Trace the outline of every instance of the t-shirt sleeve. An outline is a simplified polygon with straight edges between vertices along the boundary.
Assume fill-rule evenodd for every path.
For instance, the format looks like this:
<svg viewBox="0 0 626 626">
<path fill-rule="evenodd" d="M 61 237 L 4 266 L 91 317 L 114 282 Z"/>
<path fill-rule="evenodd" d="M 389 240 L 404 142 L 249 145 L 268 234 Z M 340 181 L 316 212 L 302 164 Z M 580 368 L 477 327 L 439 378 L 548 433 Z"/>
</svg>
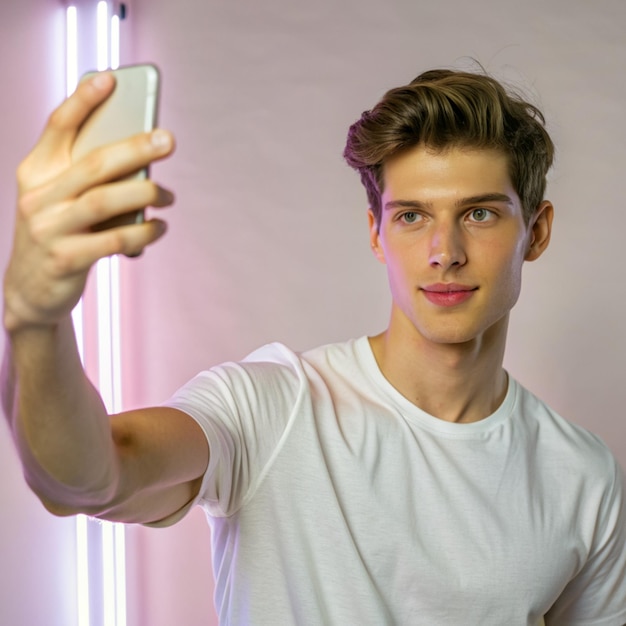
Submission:
<svg viewBox="0 0 626 626">
<path fill-rule="evenodd" d="M 569 582 L 555 604 L 546 616 L 546 625 L 591 626 L 623 626 L 626 622 L 626 497 L 623 471 L 612 457 L 605 494 L 598 515 L 596 529 L 588 558 L 574 578 Z"/>
<path fill-rule="evenodd" d="M 199 374 L 176 392 L 166 405 L 184 411 L 197 421 L 206 436 L 209 446 L 209 462 L 200 491 L 196 499 L 175 515 L 175 519 L 162 520 L 158 525 L 168 525 L 179 519 L 195 504 L 201 504 L 209 515 L 219 517 L 232 515 L 251 497 L 288 433 L 290 425 L 306 387 L 305 380 L 298 357 L 280 344 L 273 344 L 252 354 L 240 363 L 226 363 Z"/>
</svg>

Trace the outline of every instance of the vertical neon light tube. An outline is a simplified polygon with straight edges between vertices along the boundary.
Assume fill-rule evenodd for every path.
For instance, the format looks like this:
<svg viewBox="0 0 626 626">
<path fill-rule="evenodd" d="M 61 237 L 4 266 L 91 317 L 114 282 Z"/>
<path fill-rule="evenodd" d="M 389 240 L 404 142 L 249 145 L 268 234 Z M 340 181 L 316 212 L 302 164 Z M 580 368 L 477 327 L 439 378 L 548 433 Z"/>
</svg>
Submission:
<svg viewBox="0 0 626 626">
<path fill-rule="evenodd" d="M 78 515 L 76 519 L 76 535 L 77 557 L 77 590 L 78 612 L 78 626 L 90 626 L 89 568 L 88 557 L 88 532 L 87 527 L 88 521 L 85 515 Z"/>
<path fill-rule="evenodd" d="M 121 383 L 121 340 L 119 291 L 119 261 L 117 257 L 99 260 L 97 267 L 98 337 L 99 381 L 99 390 L 110 414 L 122 411 Z M 125 536 L 122 525 L 105 523 L 102 527 L 103 594 L 104 626 L 126 626 Z M 109 19 L 109 2 L 99 1 L 97 7 L 97 56 L 98 70 L 119 66 L 119 21 Z"/>
<path fill-rule="evenodd" d="M 77 587 L 77 612 L 78 626 L 90 626 L 89 576 L 87 518 L 83 515 L 77 515 L 76 520 L 76 565 Z M 66 10 L 66 95 L 73 93 L 78 82 L 78 34 L 77 11 L 76 6 L 68 6 Z M 82 298 L 72 312 L 72 316 L 80 358 L 84 363 L 84 337 Z"/>
<path fill-rule="evenodd" d="M 77 41 L 78 37 L 77 22 L 77 10 L 75 6 L 68 6 L 66 12 L 66 95 L 68 96 L 75 90 L 78 80 L 77 71 L 78 48 Z"/>
<path fill-rule="evenodd" d="M 112 413 L 120 412 L 122 403 L 121 392 L 120 356 L 121 348 L 120 332 L 119 279 L 119 261 L 117 257 L 98 261 L 97 272 L 99 380 L 99 389 L 108 411 Z M 102 547 L 104 626 L 126 626 L 126 616 L 125 546 L 124 526 L 120 524 L 103 523 L 101 527 Z"/>
<path fill-rule="evenodd" d="M 104 0 L 98 2 L 97 7 L 97 69 L 101 71 L 107 69 L 109 66 L 109 41 L 108 32 L 109 28 L 108 13 L 108 2 Z"/>
<path fill-rule="evenodd" d="M 126 587 L 126 570 L 125 527 L 121 524 L 115 524 L 113 527 L 114 534 L 116 583 L 116 626 L 126 626 L 127 622 Z"/>
<path fill-rule="evenodd" d="M 103 615 L 95 622 L 108 626 L 126 626 L 125 534 L 123 525 L 106 523 L 92 524 L 86 516 L 81 515 L 76 517 L 76 535 L 78 626 L 91 626 L 91 617 L 90 597 L 93 590 L 96 598 L 102 596 Z M 98 346 L 99 390 L 110 413 L 122 411 L 120 315 L 119 260 L 115 258 L 101 260 L 96 267 L 97 280 Z M 96 31 L 97 37 L 96 64 L 98 70 L 119 67 L 119 18 L 114 16 L 109 24 L 109 1 L 99 1 L 96 6 Z M 68 6 L 66 13 L 67 43 L 66 56 L 67 96 L 74 92 L 78 81 L 79 52 L 78 47 L 79 23 L 78 9 L 74 6 Z M 84 315 L 81 301 L 72 314 L 80 355 L 84 363 Z M 102 568 L 101 575 L 95 570 L 90 578 L 90 538 L 100 538 L 102 553 Z M 103 584 L 100 592 L 91 586 L 99 581 Z"/>
<path fill-rule="evenodd" d="M 110 37 L 111 45 L 111 58 L 110 67 L 113 69 L 117 69 L 120 64 L 120 19 L 118 15 L 113 15 L 111 19 L 110 27 L 111 39 Z"/>
</svg>

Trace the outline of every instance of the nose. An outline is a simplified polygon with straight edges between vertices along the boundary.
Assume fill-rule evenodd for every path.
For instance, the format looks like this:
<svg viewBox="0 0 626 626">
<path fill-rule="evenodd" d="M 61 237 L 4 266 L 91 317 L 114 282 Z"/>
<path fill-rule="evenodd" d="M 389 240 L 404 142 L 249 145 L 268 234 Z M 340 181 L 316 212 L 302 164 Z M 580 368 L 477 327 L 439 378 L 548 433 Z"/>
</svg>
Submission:
<svg viewBox="0 0 626 626">
<path fill-rule="evenodd" d="M 454 226 L 448 225 L 441 225 L 434 231 L 430 242 L 429 261 L 431 267 L 438 267 L 444 271 L 456 266 L 461 266 L 465 264 L 467 260 L 461 234 L 457 230 Z"/>
</svg>

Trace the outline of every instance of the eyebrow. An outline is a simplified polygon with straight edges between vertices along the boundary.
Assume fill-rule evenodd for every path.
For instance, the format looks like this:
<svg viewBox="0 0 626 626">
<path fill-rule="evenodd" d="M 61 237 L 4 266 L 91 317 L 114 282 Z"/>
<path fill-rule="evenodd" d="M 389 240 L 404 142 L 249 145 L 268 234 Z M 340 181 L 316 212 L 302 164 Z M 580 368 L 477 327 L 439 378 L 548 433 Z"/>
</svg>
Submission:
<svg viewBox="0 0 626 626">
<path fill-rule="evenodd" d="M 512 206 L 514 203 L 511 197 L 502 193 L 486 193 L 473 196 L 462 198 L 455 202 L 455 206 L 459 207 L 476 204 L 480 204 L 490 202 L 502 202 Z M 432 208 L 432 203 L 418 200 L 394 200 L 386 203 L 384 207 L 387 210 L 401 208 L 427 209 Z"/>
</svg>

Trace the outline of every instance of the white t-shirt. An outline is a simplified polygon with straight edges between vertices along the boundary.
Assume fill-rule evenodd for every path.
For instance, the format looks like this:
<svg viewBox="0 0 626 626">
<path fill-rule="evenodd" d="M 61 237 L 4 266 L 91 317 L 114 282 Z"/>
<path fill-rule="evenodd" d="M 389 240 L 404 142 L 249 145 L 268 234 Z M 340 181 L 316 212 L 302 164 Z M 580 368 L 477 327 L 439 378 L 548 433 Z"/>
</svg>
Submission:
<svg viewBox="0 0 626 626">
<path fill-rule="evenodd" d="M 468 425 L 449 423 L 425 413 L 400 394 L 381 374 L 366 337 L 297 354 L 277 343 L 263 347 L 239 363 L 227 363 L 196 376 L 167 403 L 193 416 L 207 435 L 211 459 L 196 503 L 204 507 L 211 525 L 217 608 L 221 624 L 379 626 L 383 625 L 492 626 L 536 624 L 545 614 L 547 624 L 620 626 L 626 622 L 626 502 L 621 471 L 604 444 L 596 436 L 564 420 L 510 377 L 506 398 L 495 414 Z"/>
</svg>

